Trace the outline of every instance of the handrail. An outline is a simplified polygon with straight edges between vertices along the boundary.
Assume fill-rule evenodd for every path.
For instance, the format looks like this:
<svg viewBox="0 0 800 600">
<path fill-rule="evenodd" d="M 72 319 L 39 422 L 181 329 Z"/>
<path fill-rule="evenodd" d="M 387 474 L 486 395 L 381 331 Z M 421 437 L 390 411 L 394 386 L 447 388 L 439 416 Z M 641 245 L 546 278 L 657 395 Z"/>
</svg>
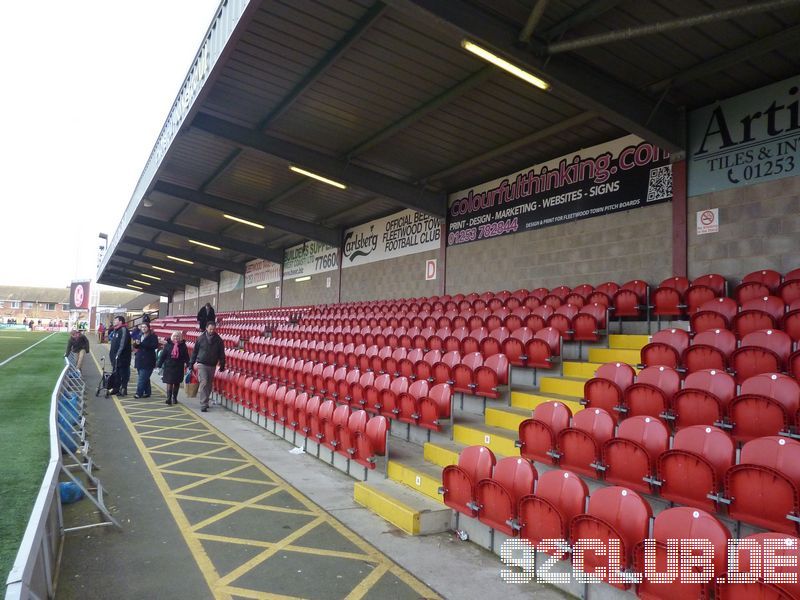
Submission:
<svg viewBox="0 0 800 600">
<path fill-rule="evenodd" d="M 49 419 L 50 433 L 49 438 L 50 456 L 45 473 L 14 563 L 7 578 L 5 600 L 26 600 L 30 598 L 53 598 L 57 561 L 63 536 L 63 524 L 58 483 L 62 462 L 57 423 L 57 408 L 65 377 L 71 367 L 69 360 L 65 358 L 65 365 L 52 392 Z"/>
</svg>

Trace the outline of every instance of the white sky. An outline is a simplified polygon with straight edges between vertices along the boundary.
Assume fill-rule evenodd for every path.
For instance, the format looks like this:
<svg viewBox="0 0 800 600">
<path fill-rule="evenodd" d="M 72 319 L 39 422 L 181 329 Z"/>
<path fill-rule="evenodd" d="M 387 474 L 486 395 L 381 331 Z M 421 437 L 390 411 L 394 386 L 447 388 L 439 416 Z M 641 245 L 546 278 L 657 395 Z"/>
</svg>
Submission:
<svg viewBox="0 0 800 600">
<path fill-rule="evenodd" d="M 44 0 L 3 3 L 0 67 L 2 90 L 0 94 L 0 232 L 0 285 L 67 286 L 72 278 L 95 277 L 99 231 L 112 236 L 183 80 L 220 0 L 86 0 L 82 2 Z"/>
</svg>

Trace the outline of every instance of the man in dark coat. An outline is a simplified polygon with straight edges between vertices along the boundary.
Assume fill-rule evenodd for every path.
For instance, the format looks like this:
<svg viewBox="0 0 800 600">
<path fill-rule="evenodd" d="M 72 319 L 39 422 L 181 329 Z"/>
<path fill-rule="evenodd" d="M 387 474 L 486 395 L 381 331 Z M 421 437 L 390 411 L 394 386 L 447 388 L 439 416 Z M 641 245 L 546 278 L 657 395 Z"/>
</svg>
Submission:
<svg viewBox="0 0 800 600">
<path fill-rule="evenodd" d="M 148 398 L 151 394 L 151 386 L 150 377 L 156 364 L 156 351 L 159 344 L 157 336 L 150 331 L 149 324 L 143 323 L 139 327 L 141 334 L 138 340 L 134 342 L 136 348 L 136 352 L 134 360 L 134 365 L 137 371 L 137 388 L 134 398 Z"/>
<path fill-rule="evenodd" d="M 198 324 L 200 331 L 206 331 L 206 325 L 210 322 L 215 322 L 216 318 L 214 308 L 210 303 L 206 303 L 198 312 L 197 317 Z"/>
<path fill-rule="evenodd" d="M 88 353 L 90 348 L 88 340 L 84 334 L 77 330 L 73 330 L 68 341 L 65 356 L 66 358 L 73 352 L 77 354 L 76 359 L 76 366 L 78 370 L 82 370 L 82 363 L 86 354 Z"/>
<path fill-rule="evenodd" d="M 131 339 L 129 331 L 127 328 L 124 316 L 116 316 L 114 320 L 113 329 L 109 335 L 110 347 L 110 358 L 113 370 L 116 374 L 118 378 L 118 382 L 119 395 L 123 396 L 127 395 L 127 385 L 130 377 L 131 345 Z"/>
<path fill-rule="evenodd" d="M 199 384 L 198 393 L 201 403 L 201 412 L 207 412 L 209 408 L 209 399 L 216 367 L 218 363 L 221 371 L 225 371 L 225 360 L 224 345 L 220 336 L 215 332 L 216 324 L 211 321 L 207 323 L 206 330 L 197 340 L 190 360 L 189 369 L 191 370 L 194 364 L 198 365 L 197 374 Z"/>
</svg>

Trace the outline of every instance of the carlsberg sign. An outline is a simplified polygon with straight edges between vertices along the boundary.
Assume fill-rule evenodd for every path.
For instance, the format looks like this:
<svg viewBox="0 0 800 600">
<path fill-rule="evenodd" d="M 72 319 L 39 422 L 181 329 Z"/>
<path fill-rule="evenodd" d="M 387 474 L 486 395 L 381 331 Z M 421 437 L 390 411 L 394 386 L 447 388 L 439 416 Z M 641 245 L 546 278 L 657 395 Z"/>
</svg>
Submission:
<svg viewBox="0 0 800 600">
<path fill-rule="evenodd" d="M 440 247 L 440 225 L 435 217 L 408 209 L 384 218 L 373 221 L 345 231 L 343 247 L 342 268 L 346 268 L 437 249 Z"/>
</svg>

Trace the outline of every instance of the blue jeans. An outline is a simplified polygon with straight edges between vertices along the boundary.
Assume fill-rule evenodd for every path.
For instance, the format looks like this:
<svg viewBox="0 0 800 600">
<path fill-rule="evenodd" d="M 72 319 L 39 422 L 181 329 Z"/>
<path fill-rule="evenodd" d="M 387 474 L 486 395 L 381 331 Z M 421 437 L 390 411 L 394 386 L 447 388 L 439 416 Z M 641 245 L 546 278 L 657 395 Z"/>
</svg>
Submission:
<svg viewBox="0 0 800 600">
<path fill-rule="evenodd" d="M 137 369 L 137 374 L 138 374 L 136 394 L 140 396 L 147 396 L 151 395 L 151 384 L 150 379 L 153 369 L 149 368 L 150 369 Z"/>
</svg>

